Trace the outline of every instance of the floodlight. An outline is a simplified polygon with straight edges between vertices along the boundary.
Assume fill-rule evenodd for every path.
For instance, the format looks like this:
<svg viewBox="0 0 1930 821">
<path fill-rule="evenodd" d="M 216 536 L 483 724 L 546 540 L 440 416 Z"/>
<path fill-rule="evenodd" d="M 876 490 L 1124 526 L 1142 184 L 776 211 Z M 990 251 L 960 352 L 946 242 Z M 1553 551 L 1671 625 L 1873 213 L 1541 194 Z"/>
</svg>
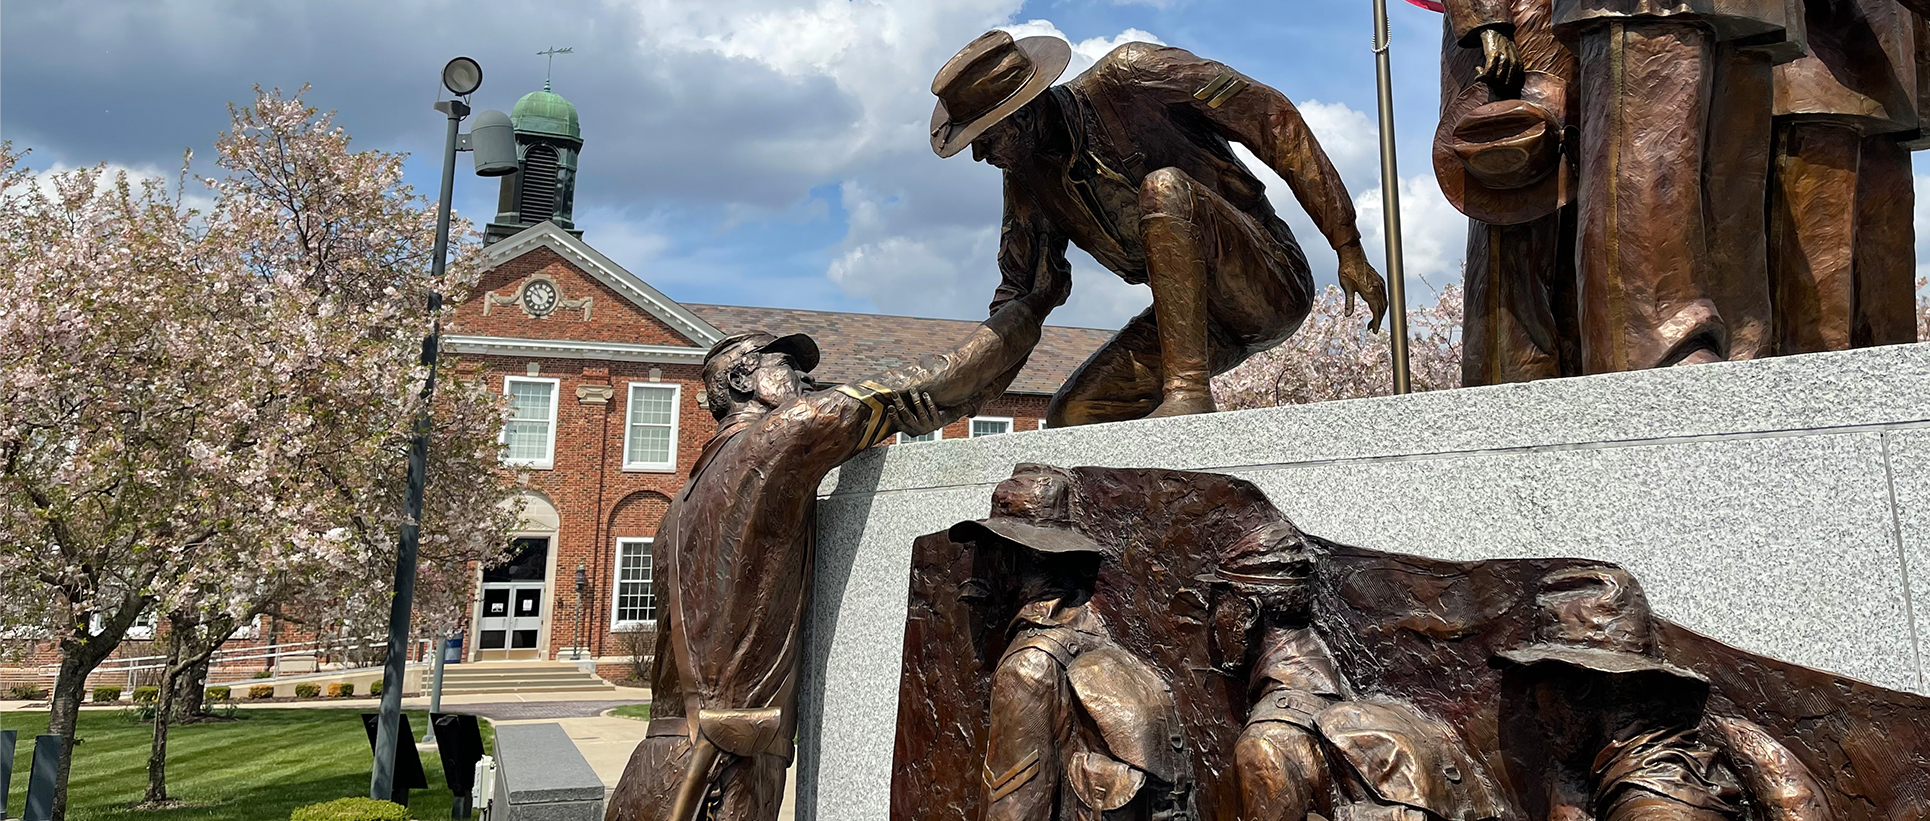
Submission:
<svg viewBox="0 0 1930 821">
<path fill-rule="evenodd" d="M 482 70 L 476 61 L 467 57 L 457 57 L 448 62 L 442 71 L 442 79 L 445 86 L 452 93 L 459 96 L 468 96 L 478 89 L 482 80 Z"/>
</svg>

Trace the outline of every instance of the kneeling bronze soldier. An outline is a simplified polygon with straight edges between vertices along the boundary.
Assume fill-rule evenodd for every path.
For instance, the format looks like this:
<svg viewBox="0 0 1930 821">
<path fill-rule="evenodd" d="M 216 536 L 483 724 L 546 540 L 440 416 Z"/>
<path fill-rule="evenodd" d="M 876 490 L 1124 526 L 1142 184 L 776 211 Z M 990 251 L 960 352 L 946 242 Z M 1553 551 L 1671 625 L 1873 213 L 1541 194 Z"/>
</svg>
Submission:
<svg viewBox="0 0 1930 821">
<path fill-rule="evenodd" d="M 1020 606 L 1011 626 L 1013 635 L 993 674 L 990 729 L 983 771 L 986 821 L 1186 821 L 1194 818 L 1191 761 L 1170 689 L 1152 667 L 1115 642 L 1103 618 L 1088 606 L 1104 550 L 1070 524 L 1067 480 L 1054 470 L 1041 468 L 1002 483 L 995 492 L 992 517 L 952 527 L 953 540 L 974 542 L 978 551 L 1010 551 L 998 558 L 1010 564 Z"/>
</svg>

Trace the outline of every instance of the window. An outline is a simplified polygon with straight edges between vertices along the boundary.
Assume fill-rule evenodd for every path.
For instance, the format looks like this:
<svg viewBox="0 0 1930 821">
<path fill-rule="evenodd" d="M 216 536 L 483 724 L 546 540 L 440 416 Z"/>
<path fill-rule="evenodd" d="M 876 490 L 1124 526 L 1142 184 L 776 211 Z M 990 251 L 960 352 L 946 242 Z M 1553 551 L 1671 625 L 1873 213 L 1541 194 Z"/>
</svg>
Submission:
<svg viewBox="0 0 1930 821">
<path fill-rule="evenodd" d="M 942 427 L 923 435 L 914 437 L 901 433 L 897 434 L 896 443 L 903 444 L 917 442 L 925 442 L 942 440 Z"/>
<path fill-rule="evenodd" d="M 552 467 L 558 379 L 506 377 L 505 392 L 510 399 L 511 413 L 503 431 L 503 457 L 506 464 L 548 469 Z"/>
<path fill-rule="evenodd" d="M 647 383 L 630 383 L 628 394 L 623 466 L 624 470 L 675 471 L 676 463 L 680 386 L 673 384 Z"/>
<path fill-rule="evenodd" d="M 654 623 L 656 618 L 653 582 L 653 568 L 652 539 L 619 539 L 617 545 L 616 587 L 614 600 L 613 629 L 634 628 Z"/>
<path fill-rule="evenodd" d="M 984 436 L 1011 433 L 1013 423 L 1011 418 L 1003 417 L 975 417 L 970 420 L 970 436 L 974 438 Z"/>
</svg>

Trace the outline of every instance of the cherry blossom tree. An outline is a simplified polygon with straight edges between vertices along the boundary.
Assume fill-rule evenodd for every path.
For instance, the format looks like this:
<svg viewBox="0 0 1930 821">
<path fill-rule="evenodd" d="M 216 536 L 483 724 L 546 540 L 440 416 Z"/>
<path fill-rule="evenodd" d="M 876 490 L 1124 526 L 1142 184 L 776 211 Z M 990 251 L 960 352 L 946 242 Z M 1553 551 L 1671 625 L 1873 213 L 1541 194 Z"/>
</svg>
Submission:
<svg viewBox="0 0 1930 821">
<path fill-rule="evenodd" d="M 1212 387 L 1218 407 L 1228 410 L 1254 408 L 1391 394 L 1392 375 L 1388 332 L 1368 332 L 1368 318 L 1363 310 L 1347 315 L 1342 292 L 1331 286 L 1319 296 L 1301 329 L 1280 346 L 1259 354 L 1215 379 Z M 1436 291 L 1434 304 L 1408 310 L 1411 384 L 1415 392 L 1460 387 L 1461 355 L 1462 290 L 1455 284 Z"/>
<path fill-rule="evenodd" d="M 232 112 L 232 128 L 217 141 L 219 178 L 174 180 L 132 180 L 97 167 L 35 177 L 10 145 L 0 149 L 0 591 L 8 624 L 40 629 L 60 655 L 49 729 L 71 742 L 86 680 L 144 612 L 162 615 L 170 656 L 151 752 L 148 802 L 165 802 L 165 747 L 171 702 L 188 672 L 253 616 L 285 602 L 333 599 L 346 607 L 387 608 L 410 426 L 424 373 L 416 364 L 432 288 L 453 303 L 480 275 L 467 241 L 439 283 L 429 279 L 435 212 L 403 182 L 401 154 L 350 150 L 348 136 L 325 115 L 275 90 Z M 419 600 L 431 625 L 457 608 L 471 564 L 498 556 L 515 512 L 501 508 L 514 479 L 497 465 L 501 400 L 449 368 L 438 382 Z M 55 818 L 64 817 L 69 753 L 60 762 Z M 185 191 L 205 188 L 213 202 L 203 212 L 185 205 Z"/>
</svg>

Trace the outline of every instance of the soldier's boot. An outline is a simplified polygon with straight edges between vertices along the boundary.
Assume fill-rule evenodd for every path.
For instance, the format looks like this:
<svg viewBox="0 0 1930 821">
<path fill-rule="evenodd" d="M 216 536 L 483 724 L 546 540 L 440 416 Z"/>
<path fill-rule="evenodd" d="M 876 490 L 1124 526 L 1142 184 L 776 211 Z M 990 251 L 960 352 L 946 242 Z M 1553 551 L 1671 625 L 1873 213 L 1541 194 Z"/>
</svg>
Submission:
<svg viewBox="0 0 1930 821">
<path fill-rule="evenodd" d="M 1209 323 L 1207 297 L 1209 274 L 1202 226 L 1196 217 L 1194 182 L 1182 172 L 1168 168 L 1149 173 L 1141 187 L 1141 231 L 1146 253 L 1153 308 L 1161 347 L 1162 401 L 1148 416 L 1154 417 L 1177 416 L 1212 412 Z"/>
</svg>

